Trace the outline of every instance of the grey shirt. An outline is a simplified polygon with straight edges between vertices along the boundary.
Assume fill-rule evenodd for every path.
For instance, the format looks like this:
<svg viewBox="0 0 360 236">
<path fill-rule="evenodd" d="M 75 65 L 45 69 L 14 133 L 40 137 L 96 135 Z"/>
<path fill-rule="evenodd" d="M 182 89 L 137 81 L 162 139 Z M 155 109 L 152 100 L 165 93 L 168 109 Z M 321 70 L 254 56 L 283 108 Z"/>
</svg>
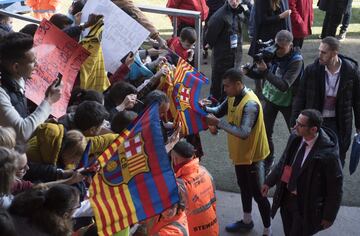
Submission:
<svg viewBox="0 0 360 236">
<path fill-rule="evenodd" d="M 246 139 L 250 136 L 252 128 L 254 127 L 258 118 L 260 108 L 258 103 L 252 100 L 250 100 L 245 104 L 244 109 L 242 115 L 241 122 L 239 127 L 231 124 L 221 119 L 218 127 L 233 135 L 242 139 Z M 208 112 L 213 114 L 218 117 L 222 117 L 227 114 L 228 108 L 228 101 L 227 99 L 216 107 L 207 107 L 204 109 Z M 239 95 L 235 97 L 234 105 L 236 106 L 240 103 L 243 98 L 250 90 L 245 86 Z"/>
<path fill-rule="evenodd" d="M 47 101 L 43 100 L 33 113 L 26 118 L 22 118 L 15 108 L 11 103 L 10 97 L 4 89 L 0 87 L 0 125 L 6 127 L 10 127 L 14 128 L 17 137 L 16 138 L 17 146 L 25 144 L 32 134 L 37 127 L 39 125 L 45 121 L 49 117 L 51 110 L 51 106 Z M 25 82 L 22 78 L 18 83 L 21 86 L 25 87 Z"/>
</svg>

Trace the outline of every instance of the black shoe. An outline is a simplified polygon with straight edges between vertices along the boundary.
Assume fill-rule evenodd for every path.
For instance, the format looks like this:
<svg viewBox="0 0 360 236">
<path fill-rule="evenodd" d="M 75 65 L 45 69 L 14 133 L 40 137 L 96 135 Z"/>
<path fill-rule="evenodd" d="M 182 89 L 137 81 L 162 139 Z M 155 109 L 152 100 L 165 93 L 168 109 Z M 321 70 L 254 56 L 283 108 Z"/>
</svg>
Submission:
<svg viewBox="0 0 360 236">
<path fill-rule="evenodd" d="M 247 224 L 242 221 L 244 220 L 242 220 L 234 223 L 230 224 L 225 227 L 225 230 L 228 232 L 234 232 L 245 231 L 249 231 L 254 227 L 254 223 L 252 222 L 251 222 Z"/>
<path fill-rule="evenodd" d="M 208 65 L 208 50 L 206 49 L 204 49 L 203 54 L 203 58 L 202 63 L 206 65 L 207 63 Z"/>
<path fill-rule="evenodd" d="M 348 32 L 344 31 L 340 31 L 339 35 L 338 36 L 338 40 L 344 40 L 346 37 L 346 33 Z"/>
</svg>

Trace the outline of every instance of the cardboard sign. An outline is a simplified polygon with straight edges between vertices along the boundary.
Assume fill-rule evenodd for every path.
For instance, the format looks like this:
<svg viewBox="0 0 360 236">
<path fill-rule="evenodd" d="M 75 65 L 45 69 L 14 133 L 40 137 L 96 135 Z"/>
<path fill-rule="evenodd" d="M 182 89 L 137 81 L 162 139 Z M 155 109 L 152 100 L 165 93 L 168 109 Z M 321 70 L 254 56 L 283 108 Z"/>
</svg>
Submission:
<svg viewBox="0 0 360 236">
<path fill-rule="evenodd" d="M 52 107 L 52 115 L 58 118 L 66 113 L 66 109 L 70 98 L 70 94 L 79 70 L 82 64 L 90 54 L 87 50 L 86 50 L 74 40 L 48 21 L 43 19 L 34 37 L 34 50 L 37 60 L 37 64 L 31 78 L 26 81 L 26 97 L 38 105 L 39 105 L 44 98 L 46 89 L 50 86 L 57 77 L 60 72 L 62 75 L 62 82 L 63 86 L 61 99 Z"/>
<path fill-rule="evenodd" d="M 96 1 L 87 1 L 87 2 L 82 11 L 82 16 L 81 21 L 86 22 L 90 14 L 100 14 L 104 16 L 104 30 L 101 44 L 102 46 L 106 70 L 113 73 L 118 69 L 121 64 L 121 59 L 131 51 L 135 52 L 149 35 L 149 31 L 144 28 L 144 27 L 109 0 L 98 0 Z"/>
</svg>

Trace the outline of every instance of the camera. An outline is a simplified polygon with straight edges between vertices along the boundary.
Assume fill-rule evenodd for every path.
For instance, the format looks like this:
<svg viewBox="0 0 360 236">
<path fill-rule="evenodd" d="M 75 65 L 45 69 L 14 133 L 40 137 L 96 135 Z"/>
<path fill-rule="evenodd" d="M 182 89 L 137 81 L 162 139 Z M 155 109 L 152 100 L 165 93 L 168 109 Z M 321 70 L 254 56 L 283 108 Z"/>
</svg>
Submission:
<svg viewBox="0 0 360 236">
<path fill-rule="evenodd" d="M 262 42 L 262 40 L 258 40 L 257 44 L 261 47 L 258 48 L 260 48 L 259 53 L 255 54 L 253 58 L 254 60 L 254 62 L 260 62 L 262 59 L 266 63 L 270 62 L 275 55 L 276 51 L 277 51 L 278 47 L 274 40 L 272 39 L 265 42 Z"/>
</svg>

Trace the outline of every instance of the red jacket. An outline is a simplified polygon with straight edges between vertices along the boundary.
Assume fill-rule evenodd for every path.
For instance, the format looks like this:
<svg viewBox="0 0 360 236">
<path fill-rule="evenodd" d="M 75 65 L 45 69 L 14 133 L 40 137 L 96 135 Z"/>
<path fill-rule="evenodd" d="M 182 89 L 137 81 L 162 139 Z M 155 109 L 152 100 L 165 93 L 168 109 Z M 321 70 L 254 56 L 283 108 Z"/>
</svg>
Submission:
<svg viewBox="0 0 360 236">
<path fill-rule="evenodd" d="M 190 10 L 197 11 L 201 12 L 201 21 L 205 21 L 208 15 L 209 11 L 209 9 L 206 3 L 206 0 L 168 0 L 166 7 L 171 8 L 186 10 Z M 184 23 L 188 25 L 194 26 L 195 22 L 194 18 L 188 17 L 178 17 L 178 26 L 180 23 Z"/>
<path fill-rule="evenodd" d="M 110 76 L 109 80 L 111 85 L 115 84 L 116 82 L 124 80 L 127 75 L 130 71 L 130 68 L 125 64 L 121 64 L 121 65 L 116 71 L 113 75 Z"/>
<path fill-rule="evenodd" d="M 187 49 L 184 49 L 181 44 L 180 39 L 179 37 L 173 37 L 167 41 L 168 47 L 173 51 L 179 56 L 185 60 L 188 60 L 189 53 L 188 53 Z"/>
<path fill-rule="evenodd" d="M 292 31 L 294 38 L 304 38 L 309 35 L 311 35 L 311 27 L 313 23 L 314 18 L 312 4 L 313 6 L 313 0 L 288 0 L 289 5 L 289 9 L 292 11 L 291 14 Z"/>
</svg>

